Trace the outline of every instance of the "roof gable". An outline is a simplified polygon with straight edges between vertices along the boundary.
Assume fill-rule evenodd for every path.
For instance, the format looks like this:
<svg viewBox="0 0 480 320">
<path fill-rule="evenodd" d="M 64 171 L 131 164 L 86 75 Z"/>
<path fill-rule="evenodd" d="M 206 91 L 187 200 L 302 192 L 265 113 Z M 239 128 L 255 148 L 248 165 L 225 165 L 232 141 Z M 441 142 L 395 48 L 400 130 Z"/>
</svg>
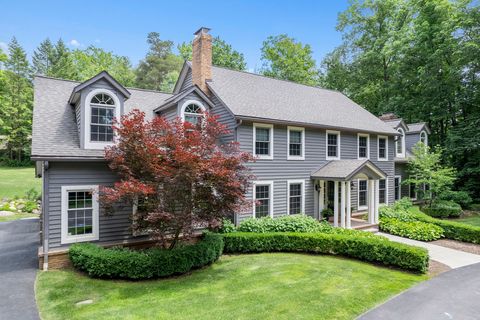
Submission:
<svg viewBox="0 0 480 320">
<path fill-rule="evenodd" d="M 167 108 L 168 108 L 177 103 L 182 99 L 190 94 L 194 92 L 204 101 L 212 108 L 214 107 L 214 103 L 211 100 L 198 86 L 195 85 L 188 88 L 164 101 L 164 103 L 155 109 L 154 108 L 154 112 L 158 112 Z"/>
<path fill-rule="evenodd" d="M 371 160 L 365 159 L 367 160 L 333 160 L 328 162 L 320 168 L 311 174 L 311 178 L 328 179 L 346 181 L 351 180 L 358 174 L 363 173 L 370 177 L 377 179 L 383 179 L 387 176 L 386 173 L 370 161 Z"/>
<path fill-rule="evenodd" d="M 127 99 L 130 97 L 131 93 L 117 81 L 106 71 L 103 71 L 98 74 L 90 79 L 83 82 L 73 88 L 72 92 L 68 101 L 71 105 L 77 102 L 79 97 L 79 93 L 85 88 L 101 80 L 102 79 L 108 82 L 111 86 L 117 90 Z"/>
</svg>

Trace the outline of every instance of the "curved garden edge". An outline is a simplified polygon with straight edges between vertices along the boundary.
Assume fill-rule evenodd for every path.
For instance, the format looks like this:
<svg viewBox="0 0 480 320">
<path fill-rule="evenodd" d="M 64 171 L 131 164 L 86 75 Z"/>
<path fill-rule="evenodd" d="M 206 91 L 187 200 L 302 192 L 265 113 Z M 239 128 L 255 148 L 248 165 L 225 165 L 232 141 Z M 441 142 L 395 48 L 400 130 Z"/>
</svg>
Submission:
<svg viewBox="0 0 480 320">
<path fill-rule="evenodd" d="M 427 250 L 393 242 L 380 237 L 378 239 L 373 237 L 365 238 L 336 234 L 308 233 L 250 233 L 234 232 L 226 234 L 205 233 L 202 240 L 195 244 L 177 248 L 172 250 L 150 249 L 139 251 L 118 248 L 112 249 L 105 249 L 93 244 L 86 243 L 73 245 L 70 250 L 69 254 L 73 264 L 76 268 L 87 273 L 90 277 L 139 280 L 164 277 L 186 273 L 193 269 L 200 268 L 216 261 L 223 252 L 228 253 L 292 252 L 299 252 L 336 255 L 353 258 L 364 261 L 377 263 L 419 273 L 425 273 L 428 268 L 429 259 Z"/>
</svg>

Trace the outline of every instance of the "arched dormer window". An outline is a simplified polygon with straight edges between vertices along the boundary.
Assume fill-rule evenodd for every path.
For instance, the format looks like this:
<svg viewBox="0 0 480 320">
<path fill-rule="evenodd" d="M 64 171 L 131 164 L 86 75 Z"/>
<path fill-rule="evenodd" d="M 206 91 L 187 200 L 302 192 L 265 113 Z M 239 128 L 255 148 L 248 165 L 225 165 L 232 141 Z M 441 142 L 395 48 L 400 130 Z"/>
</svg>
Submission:
<svg viewBox="0 0 480 320">
<path fill-rule="evenodd" d="M 420 136 L 420 140 L 423 144 L 428 145 L 428 140 L 427 133 L 425 131 L 421 131 Z"/>
<path fill-rule="evenodd" d="M 402 135 L 396 138 L 396 156 L 399 157 L 405 157 L 405 133 L 403 129 L 401 128 L 400 127 L 397 131 Z"/>
<path fill-rule="evenodd" d="M 105 93 L 98 93 L 91 99 L 90 104 L 91 110 L 90 133 L 90 141 L 97 142 L 113 142 L 113 130 L 112 126 L 115 113 L 115 103 L 112 97 Z"/>
<path fill-rule="evenodd" d="M 194 125 L 197 125 L 200 121 L 201 123 L 201 118 L 203 118 L 206 110 L 205 108 L 200 102 L 192 100 L 190 100 L 185 102 L 182 106 L 181 111 L 181 117 L 183 121 L 188 122 Z"/>
<path fill-rule="evenodd" d="M 95 89 L 89 92 L 85 100 L 85 111 L 84 144 L 86 149 L 103 149 L 105 146 L 110 145 L 114 142 L 113 123 L 114 118 L 120 119 L 120 100 L 114 92 L 106 89 Z"/>
</svg>

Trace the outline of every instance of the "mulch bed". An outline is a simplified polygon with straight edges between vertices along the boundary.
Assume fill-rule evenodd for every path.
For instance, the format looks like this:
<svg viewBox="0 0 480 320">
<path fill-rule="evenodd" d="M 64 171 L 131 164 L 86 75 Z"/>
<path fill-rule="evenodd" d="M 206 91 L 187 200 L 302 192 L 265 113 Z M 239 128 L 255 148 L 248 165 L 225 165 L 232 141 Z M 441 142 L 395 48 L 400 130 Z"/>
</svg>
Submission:
<svg viewBox="0 0 480 320">
<path fill-rule="evenodd" d="M 437 261 L 431 260 L 429 260 L 429 267 L 428 274 L 430 277 L 434 277 L 444 272 L 451 270 L 452 269 L 448 266 L 444 264 Z"/>
</svg>

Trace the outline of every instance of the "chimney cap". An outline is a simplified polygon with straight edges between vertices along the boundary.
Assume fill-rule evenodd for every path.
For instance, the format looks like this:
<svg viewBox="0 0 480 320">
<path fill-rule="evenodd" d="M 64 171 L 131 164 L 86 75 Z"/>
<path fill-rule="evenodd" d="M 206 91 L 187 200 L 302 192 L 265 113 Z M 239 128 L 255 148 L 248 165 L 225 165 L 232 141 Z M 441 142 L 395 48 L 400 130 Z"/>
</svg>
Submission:
<svg viewBox="0 0 480 320">
<path fill-rule="evenodd" d="M 207 33 L 212 29 L 205 27 L 201 27 L 193 34 L 195 35 L 199 35 L 201 33 Z"/>
</svg>

